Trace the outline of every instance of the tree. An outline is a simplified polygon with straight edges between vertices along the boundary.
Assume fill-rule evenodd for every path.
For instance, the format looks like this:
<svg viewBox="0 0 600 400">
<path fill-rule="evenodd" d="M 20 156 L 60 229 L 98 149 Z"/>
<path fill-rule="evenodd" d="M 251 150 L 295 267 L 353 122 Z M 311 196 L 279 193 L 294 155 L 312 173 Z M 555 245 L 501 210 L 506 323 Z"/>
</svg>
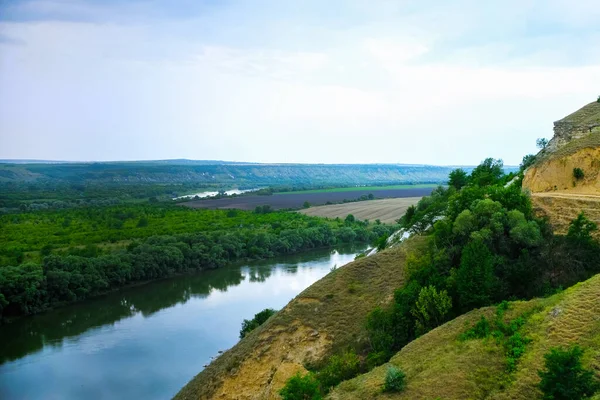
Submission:
<svg viewBox="0 0 600 400">
<path fill-rule="evenodd" d="M 348 214 L 346 218 L 345 217 L 345 222 L 349 224 L 353 223 L 355 222 L 355 218 L 352 214 Z"/>
<path fill-rule="evenodd" d="M 490 304 L 494 280 L 493 269 L 493 256 L 485 243 L 480 240 L 473 240 L 464 247 L 462 253 L 460 266 L 456 274 L 456 285 L 461 309 L 468 310 Z"/>
<path fill-rule="evenodd" d="M 586 398 L 594 393 L 598 386 L 594 379 L 594 375 L 592 371 L 584 369 L 581 362 L 583 351 L 579 346 L 576 345 L 566 350 L 558 348 L 554 348 L 544 355 L 545 361 L 545 369 L 537 372 L 541 379 L 539 386 L 543 394 L 543 400 L 576 400 Z"/>
<path fill-rule="evenodd" d="M 587 218 L 583 212 L 582 212 L 570 223 L 567 235 L 568 238 L 578 243 L 590 243 L 592 239 L 591 233 L 597 230 L 597 224 Z"/>
<path fill-rule="evenodd" d="M 470 182 L 474 184 L 482 187 L 492 185 L 497 183 L 503 175 L 503 161 L 499 159 L 487 158 L 471 172 Z"/>
<path fill-rule="evenodd" d="M 392 366 L 387 369 L 383 390 L 386 392 L 399 392 L 403 391 L 406 385 L 405 380 L 405 375 L 403 371 L 396 367 Z"/>
<path fill-rule="evenodd" d="M 549 142 L 546 138 L 538 138 L 536 141 L 536 146 L 542 150 L 546 148 Z"/>
<path fill-rule="evenodd" d="M 309 373 L 303 376 L 298 373 L 289 379 L 279 393 L 283 400 L 321 400 L 322 396 L 319 389 L 319 381 L 315 378 L 313 374 Z"/>
<path fill-rule="evenodd" d="M 454 170 L 449 174 L 449 179 L 448 184 L 458 190 L 459 190 L 468 183 L 468 176 L 466 172 L 462 169 L 459 168 Z"/>
<path fill-rule="evenodd" d="M 585 175 L 584 171 L 580 168 L 577 167 L 573 169 L 573 177 L 577 180 L 583 179 Z"/>
<path fill-rule="evenodd" d="M 531 154 L 524 156 L 520 165 L 520 170 L 523 171 L 525 170 L 534 163 L 536 159 L 535 155 Z"/>
<path fill-rule="evenodd" d="M 452 307 L 452 300 L 445 290 L 438 291 L 434 286 L 429 286 L 421 289 L 418 299 L 411 311 L 412 315 L 417 319 L 416 324 L 417 334 L 423 334 L 445 322 L 448 314 Z"/>
<path fill-rule="evenodd" d="M 303 208 L 305 208 L 306 209 L 311 207 L 311 206 L 310 202 L 306 201 L 303 204 Z"/>
</svg>

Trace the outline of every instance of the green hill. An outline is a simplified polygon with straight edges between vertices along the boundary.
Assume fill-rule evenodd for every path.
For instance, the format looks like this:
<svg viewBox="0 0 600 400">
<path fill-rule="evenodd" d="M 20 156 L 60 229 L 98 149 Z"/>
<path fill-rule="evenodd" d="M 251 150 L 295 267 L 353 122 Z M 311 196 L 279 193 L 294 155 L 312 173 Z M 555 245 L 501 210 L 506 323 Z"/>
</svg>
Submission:
<svg viewBox="0 0 600 400">
<path fill-rule="evenodd" d="M 339 385 L 327 398 L 336 400 L 359 399 L 502 399 L 528 400 L 542 397 L 536 386 L 540 380 L 536 372 L 543 368 L 543 355 L 552 347 L 578 344 L 585 349 L 584 365 L 600 372 L 600 274 L 559 294 L 543 299 L 536 299 L 525 302 L 512 302 L 504 317 L 506 321 L 522 316 L 526 322 L 519 331 L 531 341 L 517 365 L 516 371 L 507 373 L 505 349 L 492 336 L 485 339 L 461 340 L 460 336 L 484 315 L 492 319 L 496 308 L 489 307 L 473 311 L 435 329 L 407 345 L 387 363 L 363 375 Z M 390 365 L 399 367 L 406 373 L 407 383 L 406 390 L 398 394 L 384 394 L 381 390 L 385 374 Z"/>
</svg>

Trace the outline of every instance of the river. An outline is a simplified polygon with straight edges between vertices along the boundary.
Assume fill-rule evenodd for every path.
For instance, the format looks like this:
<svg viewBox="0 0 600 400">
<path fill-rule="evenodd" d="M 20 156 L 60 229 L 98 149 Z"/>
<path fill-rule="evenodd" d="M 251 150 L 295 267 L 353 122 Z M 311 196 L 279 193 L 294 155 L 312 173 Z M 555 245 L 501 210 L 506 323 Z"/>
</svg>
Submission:
<svg viewBox="0 0 600 400">
<path fill-rule="evenodd" d="M 23 318 L 0 327 L 0 399 L 169 399 L 221 351 L 231 347 L 237 342 L 242 320 L 249 319 L 264 308 L 280 309 L 304 289 L 327 274 L 334 265 L 341 266 L 353 260 L 359 249 L 323 250 L 234 266 L 149 283 L 34 316 Z"/>
</svg>

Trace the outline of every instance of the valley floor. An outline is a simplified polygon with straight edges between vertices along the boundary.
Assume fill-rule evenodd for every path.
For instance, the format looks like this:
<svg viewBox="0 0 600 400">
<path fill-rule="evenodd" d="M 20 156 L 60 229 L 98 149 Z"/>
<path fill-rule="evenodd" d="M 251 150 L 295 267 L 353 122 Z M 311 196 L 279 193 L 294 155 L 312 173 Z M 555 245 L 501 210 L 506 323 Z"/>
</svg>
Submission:
<svg viewBox="0 0 600 400">
<path fill-rule="evenodd" d="M 376 200 L 358 202 L 341 204 L 337 204 L 313 207 L 299 211 L 305 215 L 332 218 L 344 218 L 349 214 L 360 220 L 368 220 L 372 222 L 378 219 L 384 223 L 393 223 L 403 215 L 408 207 L 417 203 L 421 197 L 411 197 L 407 198 L 400 198 Z"/>
</svg>

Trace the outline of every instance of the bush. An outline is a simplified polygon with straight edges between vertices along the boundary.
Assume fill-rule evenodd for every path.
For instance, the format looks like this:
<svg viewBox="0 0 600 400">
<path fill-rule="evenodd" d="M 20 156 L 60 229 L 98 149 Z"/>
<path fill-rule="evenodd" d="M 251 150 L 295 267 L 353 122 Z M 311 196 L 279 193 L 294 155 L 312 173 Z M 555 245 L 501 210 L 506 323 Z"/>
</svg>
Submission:
<svg viewBox="0 0 600 400">
<path fill-rule="evenodd" d="M 328 390 L 330 388 L 335 386 L 341 382 L 352 378 L 356 376 L 360 373 L 360 360 L 354 351 L 350 350 L 340 355 L 335 355 L 330 358 L 326 366 L 317 373 L 317 378 L 322 384 L 324 390 Z"/>
<path fill-rule="evenodd" d="M 489 321 L 484 317 L 486 316 L 481 316 L 480 320 L 471 328 L 460 336 L 460 340 L 478 339 L 482 339 L 487 337 L 491 334 L 491 329 Z"/>
<path fill-rule="evenodd" d="M 452 307 L 452 300 L 445 289 L 438 292 L 434 286 L 429 286 L 421 289 L 419 293 L 418 299 L 411 311 L 412 315 L 416 318 L 416 329 L 418 334 L 423 334 L 440 325 L 447 320 L 447 315 Z"/>
<path fill-rule="evenodd" d="M 581 363 L 581 358 L 583 354 L 583 350 L 578 346 L 574 346 L 567 350 L 563 350 L 559 348 L 550 349 L 550 352 L 545 354 L 545 370 L 537 372 L 541 379 L 539 386 L 542 392 L 544 400 L 574 400 L 583 399 L 593 394 L 598 387 L 592 371 L 584 369 Z"/>
<path fill-rule="evenodd" d="M 310 373 L 303 376 L 298 373 L 289 379 L 279 393 L 283 400 L 321 400 L 322 396 L 319 389 L 319 381 Z"/>
<path fill-rule="evenodd" d="M 399 392 L 403 391 L 406 385 L 405 379 L 405 375 L 403 371 L 393 366 L 390 366 L 387 371 L 384 384 L 384 392 Z"/>
<path fill-rule="evenodd" d="M 242 328 L 240 331 L 240 339 L 245 337 L 249 333 L 253 330 L 257 328 L 269 319 L 273 315 L 277 312 L 273 309 L 265 309 L 254 315 L 254 319 L 248 320 L 244 319 L 242 323 Z"/>
<path fill-rule="evenodd" d="M 585 175 L 583 170 L 580 168 L 577 167 L 573 169 L 573 175 L 576 180 L 578 180 L 583 179 Z"/>
</svg>

